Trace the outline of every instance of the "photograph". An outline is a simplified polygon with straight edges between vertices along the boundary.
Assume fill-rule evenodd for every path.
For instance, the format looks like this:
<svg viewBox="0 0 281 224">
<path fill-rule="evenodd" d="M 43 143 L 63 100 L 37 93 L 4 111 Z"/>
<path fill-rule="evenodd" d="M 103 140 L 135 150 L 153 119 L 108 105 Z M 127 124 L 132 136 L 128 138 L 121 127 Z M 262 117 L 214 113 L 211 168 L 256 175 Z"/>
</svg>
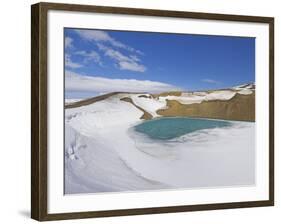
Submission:
<svg viewBox="0 0 281 224">
<path fill-rule="evenodd" d="M 43 221 L 186 212 L 257 207 L 274 206 L 274 98 L 274 17 L 257 14 L 218 13 L 214 10 L 186 11 L 180 6 L 179 10 L 135 7 L 125 7 L 41 2 L 31 5 L 31 198 L 31 217 L 36 220 Z"/>
<path fill-rule="evenodd" d="M 64 170 L 64 194 L 87 194 L 156 191 L 170 190 L 253 186 L 256 184 L 255 109 L 255 37 L 235 36 L 205 35 L 188 33 L 170 33 L 92 29 L 64 27 Z"/>
</svg>

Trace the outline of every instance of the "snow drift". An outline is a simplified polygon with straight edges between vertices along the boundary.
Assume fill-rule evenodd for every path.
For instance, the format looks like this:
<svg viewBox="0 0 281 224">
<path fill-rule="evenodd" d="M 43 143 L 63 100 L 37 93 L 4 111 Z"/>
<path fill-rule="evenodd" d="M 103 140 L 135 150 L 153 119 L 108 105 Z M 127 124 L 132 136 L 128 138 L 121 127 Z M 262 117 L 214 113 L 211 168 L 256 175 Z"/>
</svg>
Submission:
<svg viewBox="0 0 281 224">
<path fill-rule="evenodd" d="M 139 97 L 139 94 L 117 94 L 104 100 L 88 105 L 65 110 L 65 193 L 91 193 L 125 191 L 136 191 L 183 188 L 232 186 L 254 184 L 255 153 L 254 149 L 255 139 L 254 123 L 248 122 L 233 122 L 231 127 L 197 131 L 168 141 L 156 141 L 134 131 L 133 127 L 141 122 L 142 112 L 131 104 L 120 100 L 124 97 L 131 97 L 135 104 L 150 112 L 154 117 L 158 116 L 156 112 L 159 108 L 165 108 L 167 102 L 151 98 Z"/>
</svg>

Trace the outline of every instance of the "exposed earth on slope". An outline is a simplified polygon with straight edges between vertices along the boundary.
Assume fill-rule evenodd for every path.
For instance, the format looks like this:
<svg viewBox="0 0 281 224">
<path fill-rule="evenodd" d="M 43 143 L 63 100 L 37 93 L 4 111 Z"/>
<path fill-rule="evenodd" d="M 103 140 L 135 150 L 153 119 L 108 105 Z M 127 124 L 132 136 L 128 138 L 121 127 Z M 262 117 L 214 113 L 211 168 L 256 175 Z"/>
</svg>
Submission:
<svg viewBox="0 0 281 224">
<path fill-rule="evenodd" d="M 161 109 L 157 111 L 158 114 L 164 116 L 178 116 L 199 117 L 230 120 L 253 121 L 255 121 L 255 94 L 253 93 L 249 95 L 244 95 L 237 93 L 234 97 L 229 100 L 220 100 L 204 101 L 201 103 L 188 104 L 186 105 L 182 104 L 176 100 L 167 100 L 167 109 Z"/>
<path fill-rule="evenodd" d="M 79 101 L 75 102 L 70 102 L 65 105 L 65 109 L 74 108 L 87 105 L 104 100 L 113 96 L 123 95 L 120 100 L 131 104 L 143 112 L 143 115 L 139 118 L 147 120 L 160 116 L 168 117 L 173 116 L 178 116 L 197 117 L 219 119 L 245 121 L 255 121 L 255 84 L 245 84 L 231 88 L 218 90 L 183 92 L 177 91 L 165 92 L 157 94 L 139 93 L 134 93 L 114 92 Z M 144 105 L 151 104 L 159 103 L 158 108 L 152 112 L 147 110 Z"/>
</svg>

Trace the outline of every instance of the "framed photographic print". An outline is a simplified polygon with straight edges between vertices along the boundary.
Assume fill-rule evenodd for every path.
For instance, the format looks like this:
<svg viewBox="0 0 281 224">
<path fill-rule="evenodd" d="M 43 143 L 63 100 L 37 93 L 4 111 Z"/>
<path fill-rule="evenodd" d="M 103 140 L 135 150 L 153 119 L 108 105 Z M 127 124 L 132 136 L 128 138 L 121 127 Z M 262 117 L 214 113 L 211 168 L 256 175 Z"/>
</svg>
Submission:
<svg viewBox="0 0 281 224">
<path fill-rule="evenodd" d="M 32 190 L 32 218 L 42 221 L 51 220 L 176 212 L 248 207 L 269 206 L 274 205 L 274 19 L 269 17 L 245 16 L 173 11 L 48 3 L 39 3 L 32 6 Z"/>
</svg>

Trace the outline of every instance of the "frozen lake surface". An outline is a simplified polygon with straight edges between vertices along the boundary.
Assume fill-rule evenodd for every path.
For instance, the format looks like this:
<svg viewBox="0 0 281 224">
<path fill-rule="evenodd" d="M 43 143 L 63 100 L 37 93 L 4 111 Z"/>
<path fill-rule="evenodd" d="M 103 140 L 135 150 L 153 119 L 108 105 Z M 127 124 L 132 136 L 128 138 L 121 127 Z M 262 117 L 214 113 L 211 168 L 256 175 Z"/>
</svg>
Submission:
<svg viewBox="0 0 281 224">
<path fill-rule="evenodd" d="M 136 126 L 135 125 L 135 130 L 139 132 L 143 133 L 147 135 L 153 139 L 170 139 L 182 136 L 182 135 L 190 133 L 196 131 L 206 129 L 225 127 L 231 126 L 231 122 L 227 121 L 220 120 L 202 119 L 195 118 L 177 117 L 171 118 L 162 118 L 146 121 Z"/>
</svg>

